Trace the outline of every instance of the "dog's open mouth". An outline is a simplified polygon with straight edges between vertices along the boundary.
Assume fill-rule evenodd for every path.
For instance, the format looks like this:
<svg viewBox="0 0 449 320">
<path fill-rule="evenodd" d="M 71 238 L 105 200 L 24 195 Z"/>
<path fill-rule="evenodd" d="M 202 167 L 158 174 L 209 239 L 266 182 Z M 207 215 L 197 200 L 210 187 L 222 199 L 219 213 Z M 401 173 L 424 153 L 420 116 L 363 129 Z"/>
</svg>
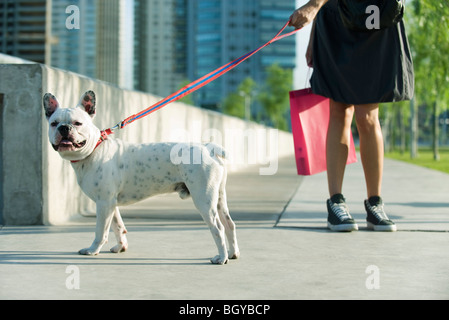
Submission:
<svg viewBox="0 0 449 320">
<path fill-rule="evenodd" d="M 86 141 L 83 141 L 79 143 L 75 143 L 75 142 L 68 139 L 62 139 L 58 145 L 53 145 L 53 148 L 57 151 L 73 151 L 77 149 L 81 148 L 86 145 Z"/>
</svg>

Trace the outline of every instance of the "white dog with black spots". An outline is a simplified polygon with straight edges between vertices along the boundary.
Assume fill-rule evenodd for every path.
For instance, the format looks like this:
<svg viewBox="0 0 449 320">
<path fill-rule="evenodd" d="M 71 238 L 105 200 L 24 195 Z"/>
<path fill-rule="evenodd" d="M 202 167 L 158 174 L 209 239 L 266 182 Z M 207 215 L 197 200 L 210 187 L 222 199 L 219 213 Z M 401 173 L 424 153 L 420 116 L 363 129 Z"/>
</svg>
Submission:
<svg viewBox="0 0 449 320">
<path fill-rule="evenodd" d="M 82 97 L 78 106 L 71 108 L 61 108 L 55 97 L 51 93 L 44 94 L 43 101 L 46 116 L 49 122 L 49 141 L 63 159 L 70 160 L 76 173 L 78 183 L 85 194 L 96 203 L 96 225 L 95 238 L 91 246 L 80 250 L 79 253 L 85 255 L 97 255 L 108 239 L 111 226 L 118 242 L 110 251 L 117 253 L 127 250 L 128 246 L 126 235 L 127 231 L 117 207 L 131 204 L 158 194 L 177 192 L 183 200 L 191 196 L 203 219 L 209 227 L 218 249 L 218 255 L 210 260 L 215 264 L 225 264 L 230 259 L 237 259 L 239 255 L 235 226 L 228 209 L 225 188 L 227 173 L 222 159 L 226 157 L 224 149 L 215 144 L 192 144 L 166 143 L 134 144 L 112 138 L 100 139 L 102 133 L 92 122 L 96 112 L 96 100 L 94 91 L 88 91 Z M 202 160 L 189 162 L 172 160 L 181 153 L 193 155 Z"/>
</svg>

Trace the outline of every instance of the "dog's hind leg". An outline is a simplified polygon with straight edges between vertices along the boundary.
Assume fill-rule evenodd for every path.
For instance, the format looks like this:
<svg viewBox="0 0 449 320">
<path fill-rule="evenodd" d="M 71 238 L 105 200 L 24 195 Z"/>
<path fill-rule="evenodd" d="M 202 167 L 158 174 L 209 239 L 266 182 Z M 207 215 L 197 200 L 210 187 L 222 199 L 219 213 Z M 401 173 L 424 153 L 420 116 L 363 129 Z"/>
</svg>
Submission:
<svg viewBox="0 0 449 320">
<path fill-rule="evenodd" d="M 227 205 L 226 192 L 223 186 L 220 190 L 218 203 L 217 206 L 217 210 L 221 221 L 224 226 L 226 236 L 228 241 L 229 247 L 229 259 L 239 259 L 240 253 L 237 241 L 236 231 L 236 227 L 229 213 L 229 210 Z"/>
<path fill-rule="evenodd" d="M 218 194 L 214 195 L 215 191 L 209 190 L 208 191 L 197 194 L 193 192 L 192 197 L 195 205 L 201 214 L 202 217 L 208 226 L 218 249 L 218 255 L 211 259 L 212 264 L 226 264 L 228 261 L 228 253 L 226 248 L 226 244 L 225 233 L 224 227 L 219 218 L 217 208 Z"/>
<path fill-rule="evenodd" d="M 220 264 L 220 265 L 228 263 L 228 253 L 226 247 L 226 243 L 224 227 L 219 218 L 217 210 L 211 208 L 205 218 L 203 214 L 203 217 L 209 227 L 218 249 L 218 255 L 211 259 L 211 263 L 216 264 Z"/>
<path fill-rule="evenodd" d="M 111 227 L 116 237 L 117 241 L 117 245 L 111 248 L 110 251 L 114 253 L 118 253 L 126 251 L 128 247 L 128 244 L 126 236 L 127 231 L 124 224 L 120 214 L 119 208 L 117 206 L 114 211 L 114 214 L 112 219 L 112 223 Z"/>
<path fill-rule="evenodd" d="M 225 170 L 222 181 L 220 185 L 219 193 L 219 197 L 217 206 L 217 210 L 221 221 L 224 226 L 226 236 L 228 241 L 229 247 L 229 259 L 236 259 L 240 257 L 240 253 L 237 241 L 236 231 L 236 227 L 230 215 L 229 210 L 227 204 L 227 197 L 225 188 L 226 184 L 227 177 Z"/>
</svg>

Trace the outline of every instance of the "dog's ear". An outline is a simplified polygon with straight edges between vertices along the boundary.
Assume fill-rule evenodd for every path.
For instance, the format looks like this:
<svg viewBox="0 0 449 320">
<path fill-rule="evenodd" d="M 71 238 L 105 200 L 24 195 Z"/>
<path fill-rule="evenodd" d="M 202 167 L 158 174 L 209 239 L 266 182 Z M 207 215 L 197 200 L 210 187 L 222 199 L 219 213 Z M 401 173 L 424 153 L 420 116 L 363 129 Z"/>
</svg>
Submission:
<svg viewBox="0 0 449 320">
<path fill-rule="evenodd" d="M 96 100 L 95 93 L 92 91 L 87 91 L 81 98 L 79 105 L 79 107 L 85 110 L 91 117 L 92 118 L 94 118 L 96 113 Z"/>
<path fill-rule="evenodd" d="M 56 98 L 55 96 L 50 93 L 46 93 L 43 98 L 43 105 L 47 119 L 49 119 L 54 112 L 59 108 L 59 103 Z"/>
</svg>

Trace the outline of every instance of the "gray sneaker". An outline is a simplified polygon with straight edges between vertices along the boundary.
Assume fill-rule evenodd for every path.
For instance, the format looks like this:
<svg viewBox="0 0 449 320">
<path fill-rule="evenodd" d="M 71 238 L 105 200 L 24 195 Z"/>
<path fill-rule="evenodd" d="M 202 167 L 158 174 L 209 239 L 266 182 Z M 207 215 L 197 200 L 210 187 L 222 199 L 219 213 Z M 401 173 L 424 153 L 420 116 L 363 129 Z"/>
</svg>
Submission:
<svg viewBox="0 0 449 320">
<path fill-rule="evenodd" d="M 345 199 L 342 194 L 336 194 L 327 200 L 328 218 L 327 220 L 328 228 L 333 231 L 344 231 L 349 232 L 358 230 L 358 226 L 350 215 L 349 210 L 345 202 Z"/>
</svg>

